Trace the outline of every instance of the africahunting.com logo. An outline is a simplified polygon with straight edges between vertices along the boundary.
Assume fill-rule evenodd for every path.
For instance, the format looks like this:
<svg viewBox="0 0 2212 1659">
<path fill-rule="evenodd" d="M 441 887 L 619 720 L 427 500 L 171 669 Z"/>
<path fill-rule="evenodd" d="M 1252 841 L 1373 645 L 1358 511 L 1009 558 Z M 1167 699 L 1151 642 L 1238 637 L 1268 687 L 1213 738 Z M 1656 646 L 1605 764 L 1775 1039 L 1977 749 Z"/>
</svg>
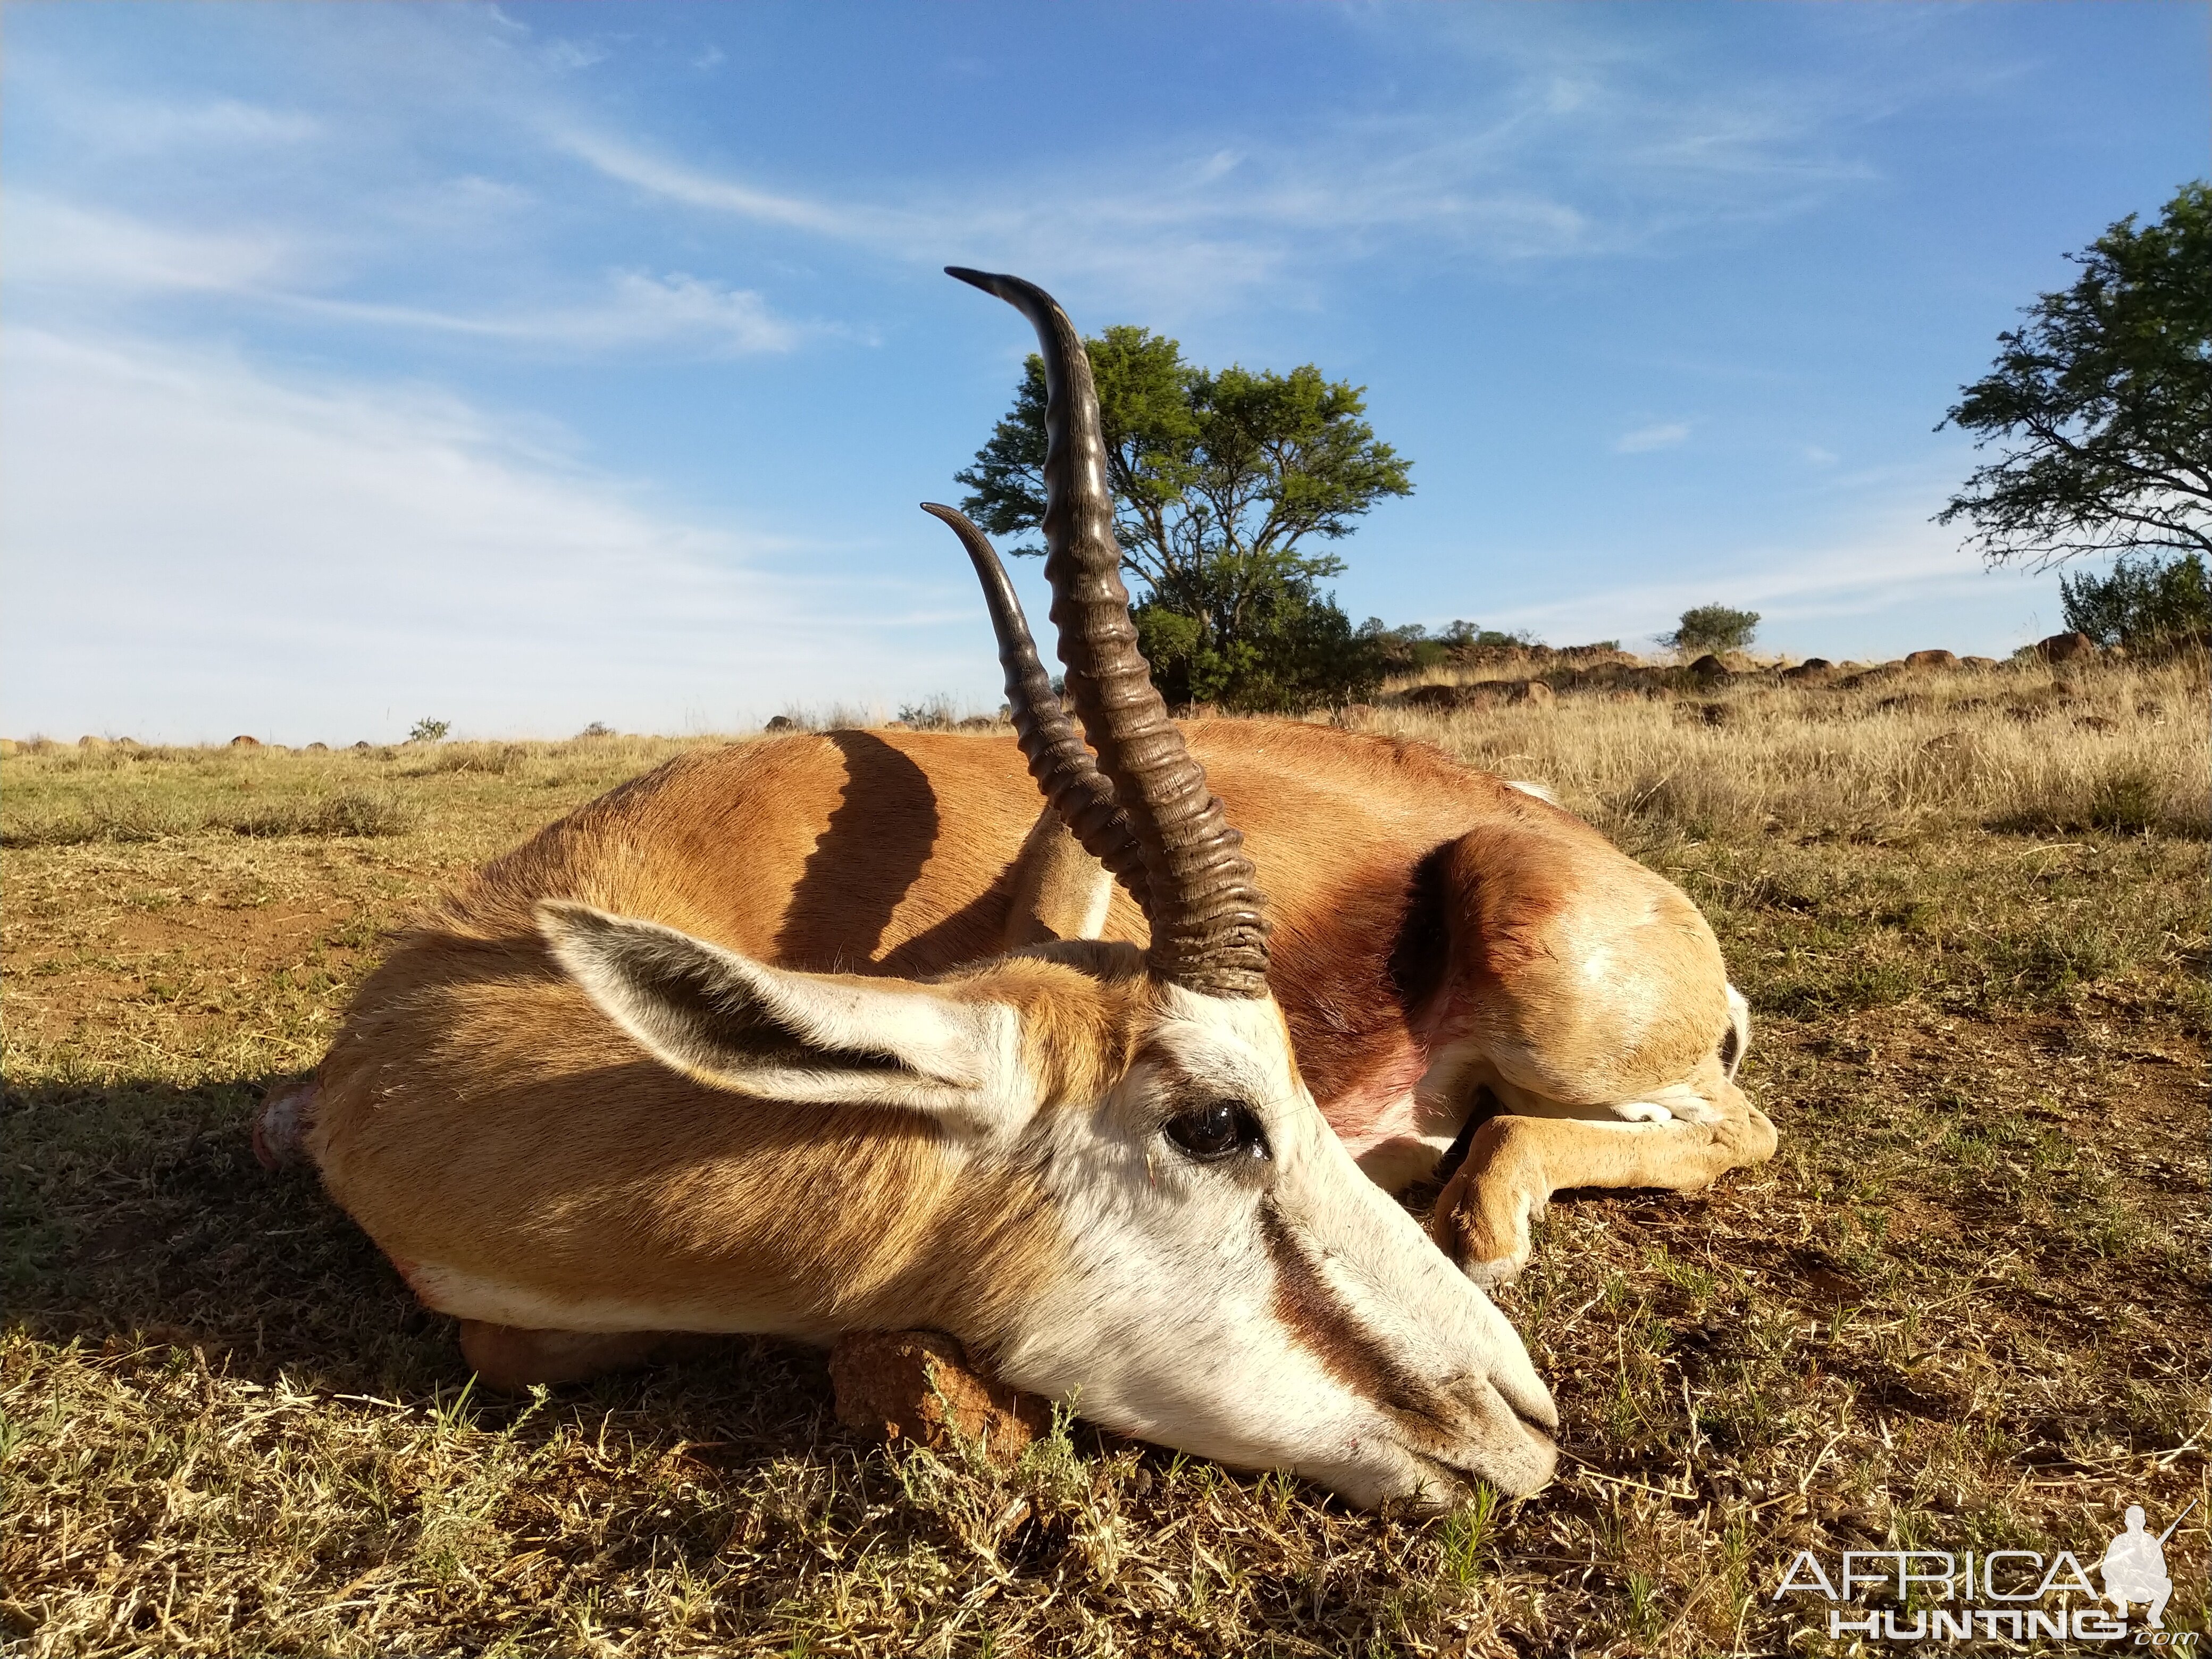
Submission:
<svg viewBox="0 0 2212 1659">
<path fill-rule="evenodd" d="M 2102 1580 L 2101 1590 L 2072 1551 L 2047 1558 L 2035 1551 L 2005 1549 L 1982 1553 L 1916 1549 L 1844 1552 L 1830 1565 L 1810 1550 L 1800 1552 L 1783 1576 L 1772 1599 L 1813 1597 L 1826 1601 L 1826 1634 L 1902 1643 L 2003 1638 L 2015 1644 L 2043 1640 L 2114 1642 L 2130 1638 L 2137 1646 L 2191 1648 L 2199 1640 L 2195 1632 L 2166 1632 L 2162 1617 L 2173 1590 L 2163 1550 L 2195 1500 L 2161 1534 L 2149 1534 L 2142 1506 L 2128 1507 L 2124 1530 L 2112 1539 L 2093 1568 Z M 2141 1627 L 2130 1626 L 2132 1607 L 2144 1608 Z M 1883 1598 L 1896 1605 L 1868 1607 L 1869 1598 Z"/>
</svg>

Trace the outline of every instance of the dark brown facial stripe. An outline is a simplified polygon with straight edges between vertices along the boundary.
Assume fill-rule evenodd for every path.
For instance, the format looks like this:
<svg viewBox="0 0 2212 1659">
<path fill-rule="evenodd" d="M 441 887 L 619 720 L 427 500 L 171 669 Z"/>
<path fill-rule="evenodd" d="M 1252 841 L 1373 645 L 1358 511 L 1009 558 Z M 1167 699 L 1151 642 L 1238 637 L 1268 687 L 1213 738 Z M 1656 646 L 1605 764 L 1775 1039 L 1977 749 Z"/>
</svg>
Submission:
<svg viewBox="0 0 2212 1659">
<path fill-rule="evenodd" d="M 1332 1376 L 1393 1417 L 1401 1426 L 1424 1437 L 1449 1433 L 1448 1425 L 1461 1414 L 1446 1397 L 1400 1366 L 1358 1322 L 1329 1289 L 1272 1200 L 1262 1200 L 1260 1213 L 1263 1233 L 1275 1271 L 1274 1312 L 1298 1340 L 1317 1357 Z"/>
</svg>

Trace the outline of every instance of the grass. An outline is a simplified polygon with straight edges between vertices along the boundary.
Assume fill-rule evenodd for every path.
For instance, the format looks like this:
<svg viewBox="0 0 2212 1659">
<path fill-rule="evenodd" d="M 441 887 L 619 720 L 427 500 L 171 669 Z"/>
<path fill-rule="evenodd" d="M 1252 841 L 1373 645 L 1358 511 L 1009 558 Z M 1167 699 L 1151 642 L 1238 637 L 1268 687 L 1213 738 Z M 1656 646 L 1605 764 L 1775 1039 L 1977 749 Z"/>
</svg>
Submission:
<svg viewBox="0 0 2212 1659">
<path fill-rule="evenodd" d="M 381 932 L 434 890 L 550 817 L 685 745 L 635 738 L 336 751 L 43 750 L 0 761 L 0 1626 L 24 1653 L 1696 1655 L 1841 1650 L 1772 1592 L 1798 1549 L 2068 1547 L 2090 1560 L 2135 1501 L 2161 1527 L 2206 1487 L 2205 691 L 2201 671 L 2075 673 L 2069 703 L 2032 670 L 1818 692 L 1747 684 L 1672 700 L 1580 696 L 1439 719 L 1384 708 L 1359 719 L 1544 783 L 1692 893 L 1716 924 L 1759 1023 L 1744 1081 L 1783 1131 L 1778 1158 L 1707 1194 L 1563 1196 L 1526 1279 L 1500 1298 L 1556 1389 L 1567 1423 L 1561 1479 L 1532 1500 L 1481 1500 L 1438 1519 L 1357 1514 L 1294 1480 L 1242 1476 L 1065 1422 L 1016 1468 L 863 1443 L 835 1424 L 822 1358 L 781 1344 L 727 1341 L 672 1369 L 510 1401 L 473 1391 L 446 1321 L 427 1315 L 310 1178 L 264 1176 L 245 1139 L 260 1093 L 313 1064 Z M 2203 1507 L 2170 1541 L 2174 1629 L 2206 1627 Z"/>
</svg>

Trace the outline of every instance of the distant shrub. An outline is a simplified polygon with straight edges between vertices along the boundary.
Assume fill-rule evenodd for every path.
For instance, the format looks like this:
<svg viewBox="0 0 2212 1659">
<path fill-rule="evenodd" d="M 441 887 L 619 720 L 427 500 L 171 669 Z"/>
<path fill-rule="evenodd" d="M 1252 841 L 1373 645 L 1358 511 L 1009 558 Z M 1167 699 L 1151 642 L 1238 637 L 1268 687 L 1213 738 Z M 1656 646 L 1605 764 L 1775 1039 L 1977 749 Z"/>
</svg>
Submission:
<svg viewBox="0 0 2212 1659">
<path fill-rule="evenodd" d="M 939 694 L 917 703 L 901 705 L 895 718 L 901 723 L 913 728 L 928 730 L 947 730 L 954 728 L 959 721 L 958 711 L 952 697 L 945 694 Z"/>
<path fill-rule="evenodd" d="M 593 720 L 579 732 L 578 737 L 584 739 L 609 738 L 616 735 L 614 729 L 601 722 Z"/>
<path fill-rule="evenodd" d="M 2212 646 L 2212 590 L 2202 555 L 2162 559 L 2152 555 L 2121 555 L 2106 577 L 2088 573 L 2061 576 L 2062 611 L 2068 626 L 2106 647 L 2124 646 L 2134 655 L 2156 657 L 2190 647 Z"/>
<path fill-rule="evenodd" d="M 1658 642 L 1688 657 L 1744 650 L 1753 642 L 1761 614 L 1714 603 L 1691 608 L 1681 614 L 1675 631 L 1658 636 Z"/>
<path fill-rule="evenodd" d="M 450 729 L 450 721 L 426 717 L 418 720 L 410 731 L 408 742 L 434 743 L 444 739 Z"/>
<path fill-rule="evenodd" d="M 1389 627 L 1378 617 L 1370 617 L 1358 629 L 1358 640 L 1380 659 L 1383 674 L 1396 675 L 1462 664 L 1479 653 L 1537 648 L 1539 641 L 1527 631 L 1506 633 L 1457 618 L 1433 635 L 1419 623 Z"/>
<path fill-rule="evenodd" d="M 1288 578 L 1259 588 L 1247 598 L 1238 638 L 1224 645 L 1200 619 L 1149 600 L 1133 612 L 1140 646 L 1162 696 L 1172 705 L 1209 703 L 1242 713 L 1290 713 L 1359 701 L 1372 695 L 1387 670 L 1374 640 L 1356 630 L 1334 600 L 1304 578 Z"/>
</svg>

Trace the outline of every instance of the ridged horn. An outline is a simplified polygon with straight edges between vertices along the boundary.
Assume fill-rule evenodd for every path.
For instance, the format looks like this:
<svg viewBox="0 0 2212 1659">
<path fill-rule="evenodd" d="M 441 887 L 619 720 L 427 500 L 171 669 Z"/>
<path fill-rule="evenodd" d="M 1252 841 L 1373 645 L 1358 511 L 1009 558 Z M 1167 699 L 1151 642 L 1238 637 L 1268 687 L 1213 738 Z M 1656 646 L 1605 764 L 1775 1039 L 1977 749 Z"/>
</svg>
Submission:
<svg viewBox="0 0 2212 1659">
<path fill-rule="evenodd" d="M 1047 375 L 1044 542 L 1067 695 L 1142 851 L 1149 894 L 1150 963 L 1159 977 L 1206 994 L 1246 998 L 1267 995 L 1267 904 L 1241 841 L 1168 714 L 1137 645 L 1113 524 L 1097 402 L 1086 349 L 1064 310 L 1043 290 L 1021 278 L 953 267 L 947 273 L 1004 300 L 1023 313 L 1038 335 Z"/>
<path fill-rule="evenodd" d="M 1018 595 L 995 550 L 981 531 L 959 511 L 942 504 L 922 502 L 922 508 L 952 528 L 978 574 L 998 644 L 1011 720 L 1030 772 L 1061 820 L 1149 914 L 1149 889 L 1141 846 L 1117 801 L 1113 784 L 1102 772 L 1050 685 Z"/>
</svg>

